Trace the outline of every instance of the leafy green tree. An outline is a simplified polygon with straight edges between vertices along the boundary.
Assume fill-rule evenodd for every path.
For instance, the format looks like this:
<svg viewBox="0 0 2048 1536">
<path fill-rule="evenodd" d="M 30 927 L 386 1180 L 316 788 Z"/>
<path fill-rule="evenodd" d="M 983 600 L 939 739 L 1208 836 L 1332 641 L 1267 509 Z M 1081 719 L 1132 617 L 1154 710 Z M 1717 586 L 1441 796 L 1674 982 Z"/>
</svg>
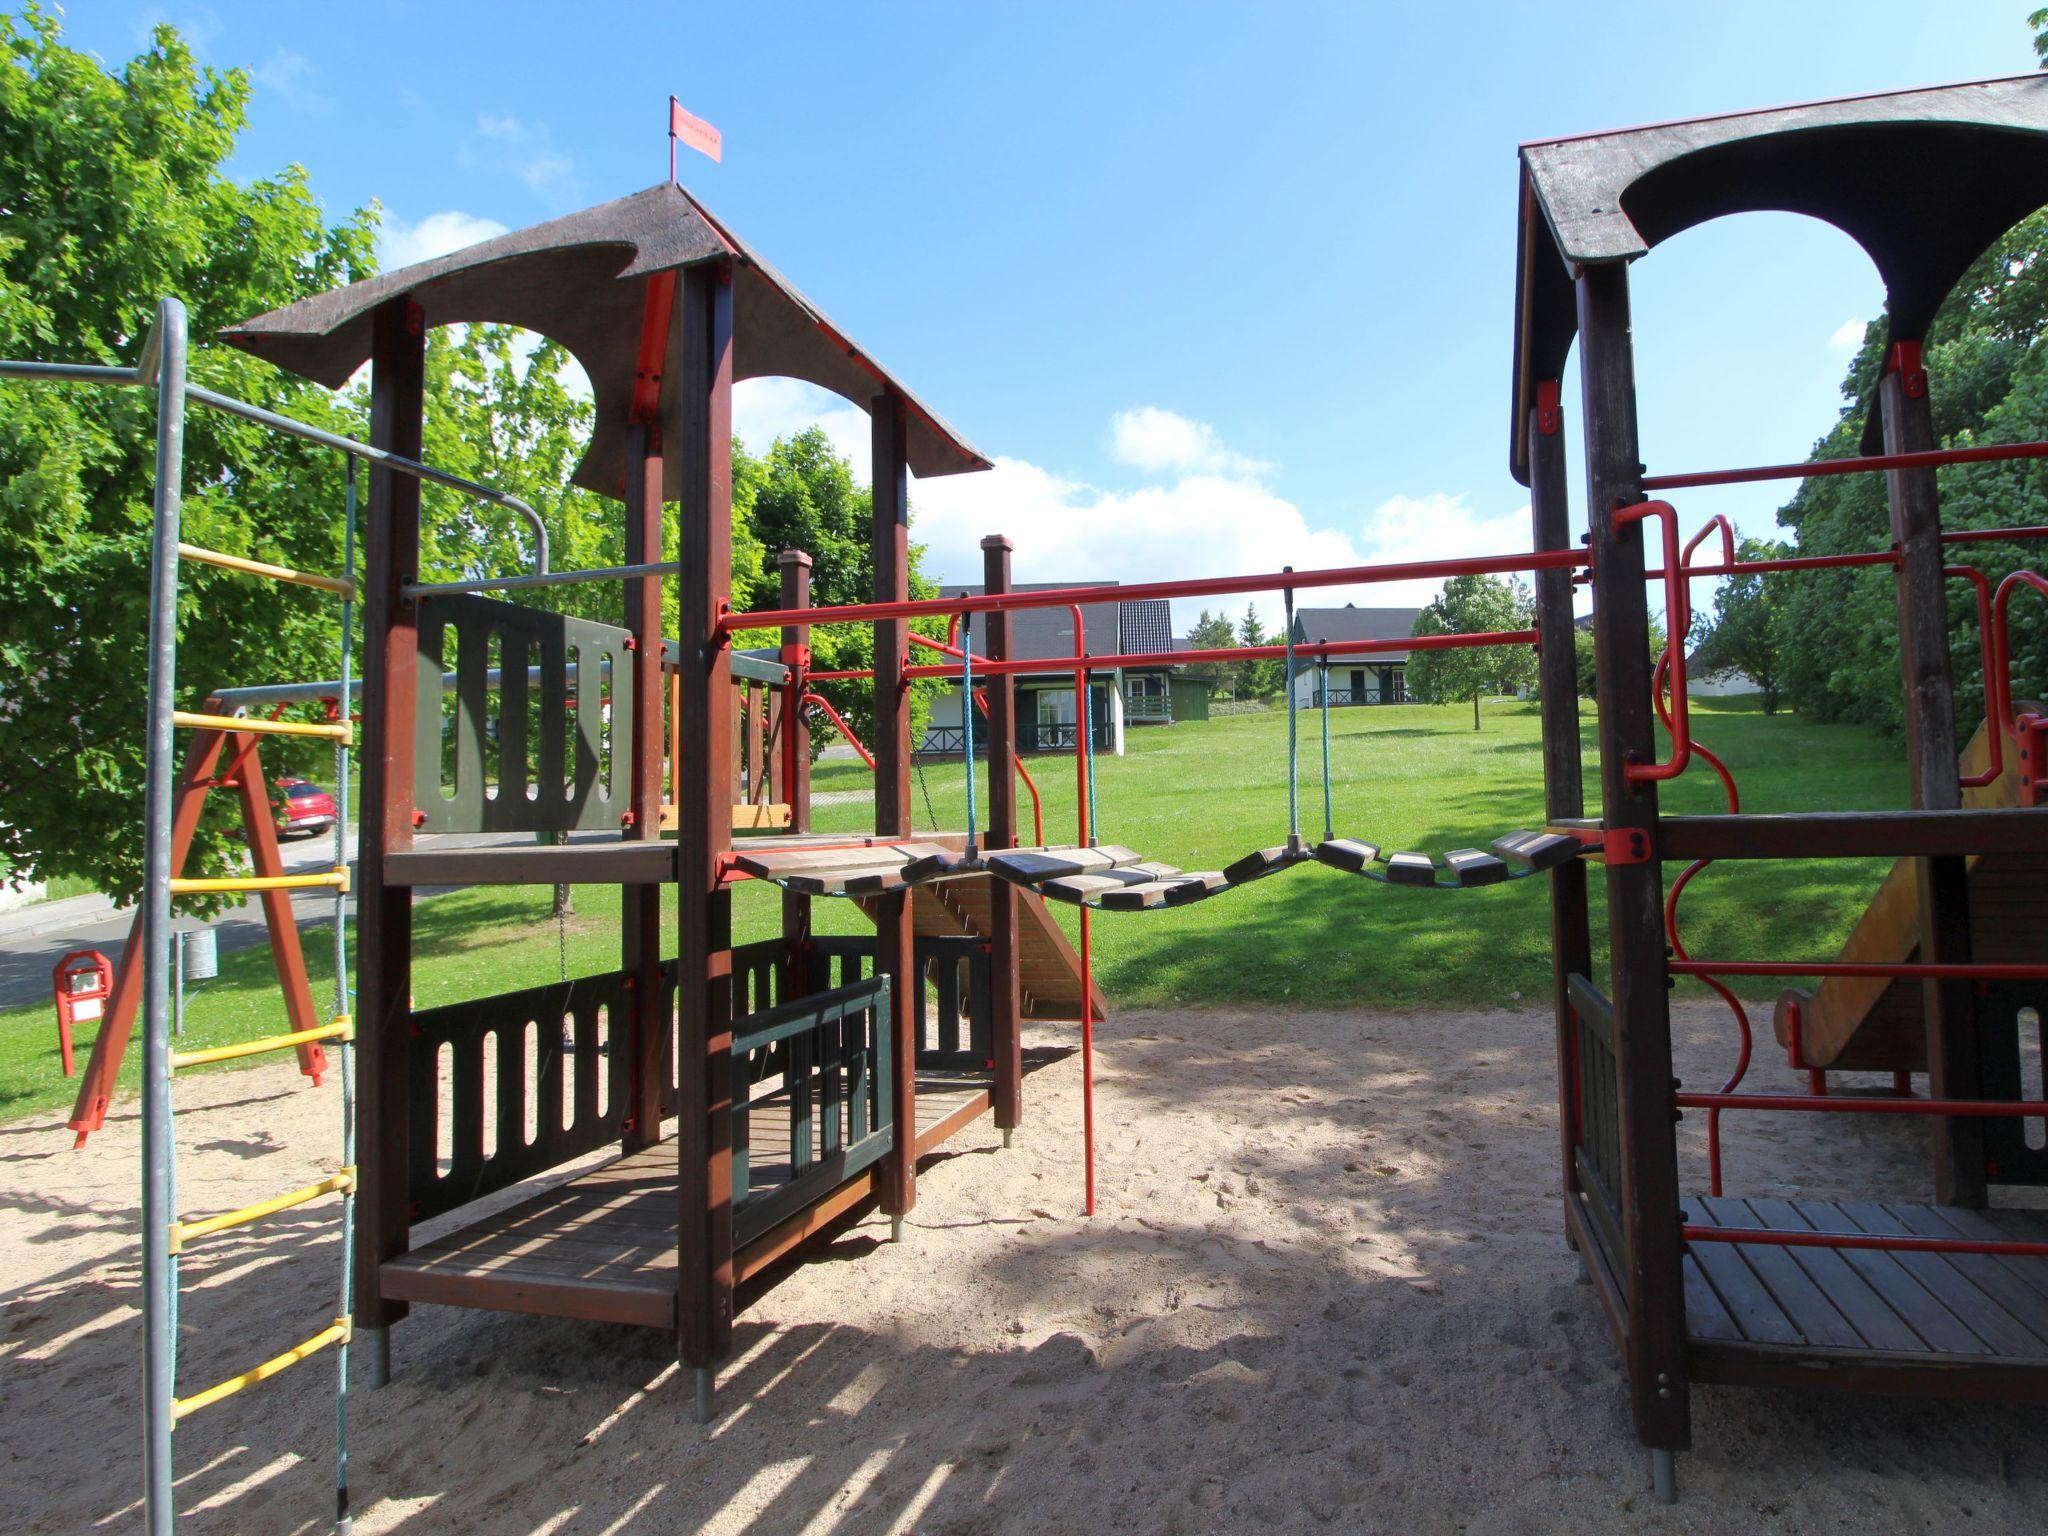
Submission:
<svg viewBox="0 0 2048 1536">
<path fill-rule="evenodd" d="M 1703 677 L 1731 669 L 1742 672 L 1759 686 L 1765 713 L 1775 713 L 1780 703 L 1786 612 L 1783 573 L 1749 573 L 1724 580 L 1714 595 L 1712 615 L 1697 615 L 1694 626 L 1695 649 L 1689 665 L 1692 675 Z M 1737 558 L 1743 563 L 1784 558 L 1789 552 L 1787 545 L 1745 537 L 1738 545 Z"/>
<path fill-rule="evenodd" d="M 1479 729 L 1479 698 L 1486 692 L 1511 692 L 1535 682 L 1537 665 L 1533 646 L 1478 647 L 1419 651 L 1411 656 L 1405 667 L 1407 692 L 1421 703 L 1447 703 L 1471 699 L 1474 706 L 1474 729 Z M 1418 614 L 1412 633 L 1419 637 L 1449 634 L 1472 634 L 1528 628 L 1533 621 L 1533 596 L 1523 583 L 1486 574 L 1448 578 L 1442 593 Z"/>
<path fill-rule="evenodd" d="M 178 294 L 188 305 L 196 382 L 343 431 L 360 427 L 349 403 L 204 338 L 223 325 L 369 273 L 373 218 L 361 209 L 329 224 L 298 167 L 238 180 L 222 170 L 244 125 L 250 87 L 245 72 L 201 69 L 173 30 L 159 26 L 151 46 L 113 72 L 64 44 L 56 11 L 34 2 L 0 23 L 0 356 L 133 364 L 161 296 Z M 0 857 L 34 878 L 80 876 L 124 897 L 140 889 L 148 561 L 153 473 L 154 396 L 144 391 L 4 383 L 0 390 L 0 752 Z M 194 543 L 305 568 L 340 570 L 344 471 L 333 455 L 198 408 L 187 415 L 185 529 Z M 320 595 L 188 566 L 179 599 L 181 707 L 196 707 L 208 687 L 332 673 L 338 656 L 335 606 Z M 208 822 L 194 845 L 199 866 L 219 871 L 234 855 L 223 824 Z"/>
<path fill-rule="evenodd" d="M 1246 659 L 1238 665 L 1237 689 L 1240 694 L 1257 698 L 1266 698 L 1280 693 L 1285 686 L 1286 670 L 1284 659 Z M 1266 633 L 1254 606 L 1248 604 L 1245 612 L 1237 627 L 1237 644 L 1244 648 L 1270 646 L 1284 643 L 1285 635 Z"/>
<path fill-rule="evenodd" d="M 1228 650 L 1237 644 L 1235 631 L 1226 615 L 1203 609 L 1189 631 L 1187 641 L 1189 648 L 1204 650 Z M 1191 665 L 1188 669 L 1190 675 L 1209 679 L 1213 685 L 1235 687 L 1237 682 L 1237 668 L 1231 663 L 1212 662 Z"/>
</svg>

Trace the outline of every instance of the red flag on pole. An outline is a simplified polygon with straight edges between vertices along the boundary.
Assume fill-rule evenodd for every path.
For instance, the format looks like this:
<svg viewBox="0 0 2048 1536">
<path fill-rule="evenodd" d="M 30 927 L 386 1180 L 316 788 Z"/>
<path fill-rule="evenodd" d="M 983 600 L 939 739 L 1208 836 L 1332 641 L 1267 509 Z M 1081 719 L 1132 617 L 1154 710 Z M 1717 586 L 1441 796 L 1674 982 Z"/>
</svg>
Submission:
<svg viewBox="0 0 2048 1536">
<path fill-rule="evenodd" d="M 703 153 L 715 162 L 722 162 L 722 136 L 716 127 L 686 111 L 673 95 L 670 100 L 671 175 L 673 181 L 674 165 L 674 143 L 678 140 Z"/>
</svg>

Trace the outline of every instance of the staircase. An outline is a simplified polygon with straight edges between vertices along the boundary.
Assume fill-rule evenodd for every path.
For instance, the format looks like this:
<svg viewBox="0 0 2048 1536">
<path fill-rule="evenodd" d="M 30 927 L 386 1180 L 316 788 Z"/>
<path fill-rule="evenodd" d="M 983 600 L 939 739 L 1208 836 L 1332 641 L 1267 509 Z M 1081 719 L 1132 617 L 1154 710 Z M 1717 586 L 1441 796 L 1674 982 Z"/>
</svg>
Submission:
<svg viewBox="0 0 2048 1536">
<path fill-rule="evenodd" d="M 1078 956 L 1040 898 L 1022 891 L 1017 893 L 1019 962 L 1023 1018 L 1036 1021 L 1079 1021 L 1081 1005 L 1081 980 Z M 991 877 L 984 875 L 914 887 L 912 905 L 914 932 L 919 935 L 987 937 L 991 927 Z M 1094 1021 L 1101 1022 L 1107 1017 L 1100 987 L 1092 995 Z"/>
</svg>

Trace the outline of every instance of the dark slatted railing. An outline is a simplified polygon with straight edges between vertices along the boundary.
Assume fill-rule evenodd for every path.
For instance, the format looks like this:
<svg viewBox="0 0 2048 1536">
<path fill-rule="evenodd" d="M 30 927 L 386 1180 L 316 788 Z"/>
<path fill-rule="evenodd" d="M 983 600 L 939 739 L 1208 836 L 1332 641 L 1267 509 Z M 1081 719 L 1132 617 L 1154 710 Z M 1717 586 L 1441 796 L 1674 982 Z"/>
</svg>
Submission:
<svg viewBox="0 0 2048 1536">
<path fill-rule="evenodd" d="M 990 952 L 984 940 L 968 936 L 920 935 L 914 939 L 913 958 L 926 984 L 929 1006 L 925 1009 L 916 1060 L 920 1068 L 936 1070 L 984 1070 L 991 1067 L 993 1055 L 992 1012 L 993 987 Z M 871 974 L 878 948 L 873 936 L 814 936 L 809 950 L 813 984 L 821 986 L 845 985 Z"/>
<path fill-rule="evenodd" d="M 416 1012 L 409 1054 L 411 1119 L 410 1197 L 416 1222 L 448 1211 L 620 1139 L 627 1098 L 627 977 L 614 972 Z"/>
<path fill-rule="evenodd" d="M 736 1023 L 733 1047 L 733 1242 L 741 1245 L 818 1200 L 881 1159 L 893 1145 L 893 1099 L 888 1042 L 889 977 L 879 975 L 757 1012 Z M 757 1111 L 764 1124 L 787 1127 L 775 1146 L 752 1144 Z"/>
<path fill-rule="evenodd" d="M 1624 1267 L 1627 1252 L 1618 1202 L 1622 1186 L 1619 1094 L 1613 1005 L 1586 977 L 1574 973 L 1568 981 L 1575 1025 L 1575 1172 L 1595 1228 L 1618 1272 Z"/>
<path fill-rule="evenodd" d="M 414 798 L 422 832 L 617 830 L 629 800 L 634 658 L 627 630 L 470 594 L 443 594 L 420 599 Z M 443 689 L 446 673 L 455 677 L 453 691 Z"/>
</svg>

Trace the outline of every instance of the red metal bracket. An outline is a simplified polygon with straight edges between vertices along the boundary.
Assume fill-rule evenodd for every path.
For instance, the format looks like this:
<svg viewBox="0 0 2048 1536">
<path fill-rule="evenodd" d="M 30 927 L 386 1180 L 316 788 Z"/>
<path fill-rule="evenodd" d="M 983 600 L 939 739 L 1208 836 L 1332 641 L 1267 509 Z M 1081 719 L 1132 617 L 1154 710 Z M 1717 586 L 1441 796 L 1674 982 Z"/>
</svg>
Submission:
<svg viewBox="0 0 2048 1536">
<path fill-rule="evenodd" d="M 1547 828 L 1569 835 L 1582 844 L 1584 851 L 1614 865 L 1645 863 L 1651 859 L 1651 845 L 1648 830 L 1637 828 L 1611 829 L 1596 827 Z"/>
<path fill-rule="evenodd" d="M 784 644 L 780 649 L 779 658 L 784 665 L 796 670 L 809 670 L 812 662 L 812 650 L 808 644 L 790 642 Z"/>
<path fill-rule="evenodd" d="M 2020 804 L 2029 808 L 2048 804 L 2048 717 L 2028 713 L 2020 716 L 2013 724 L 2019 744 L 2018 789 Z"/>
<path fill-rule="evenodd" d="M 1537 430 L 1541 436 L 1555 436 L 1561 431 L 1562 421 L 1559 380 L 1543 380 L 1536 385 L 1535 405 L 1537 420 Z"/>
<path fill-rule="evenodd" d="M 1887 355 L 1884 371 L 1888 374 L 1896 372 L 1900 376 L 1902 392 L 1909 398 L 1921 399 L 1927 394 L 1927 376 L 1924 366 L 1922 348 L 1920 341 L 1898 341 L 1893 343 Z"/>
</svg>

